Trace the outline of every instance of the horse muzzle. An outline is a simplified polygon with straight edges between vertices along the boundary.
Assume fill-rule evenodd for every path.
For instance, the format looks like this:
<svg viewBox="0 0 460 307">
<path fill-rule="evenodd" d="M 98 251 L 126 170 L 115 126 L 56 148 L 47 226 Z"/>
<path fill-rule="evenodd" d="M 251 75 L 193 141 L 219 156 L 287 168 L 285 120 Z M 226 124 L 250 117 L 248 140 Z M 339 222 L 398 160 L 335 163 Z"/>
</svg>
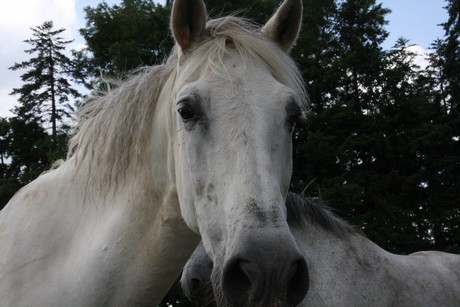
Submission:
<svg viewBox="0 0 460 307">
<path fill-rule="evenodd" d="M 250 238 L 239 242 L 244 242 L 224 263 L 220 285 L 225 301 L 232 306 L 295 306 L 300 303 L 307 293 L 309 286 L 309 277 L 307 264 L 303 256 L 298 250 L 292 235 L 283 233 L 278 230 L 273 231 L 261 230 L 257 234 L 252 229 Z"/>
</svg>

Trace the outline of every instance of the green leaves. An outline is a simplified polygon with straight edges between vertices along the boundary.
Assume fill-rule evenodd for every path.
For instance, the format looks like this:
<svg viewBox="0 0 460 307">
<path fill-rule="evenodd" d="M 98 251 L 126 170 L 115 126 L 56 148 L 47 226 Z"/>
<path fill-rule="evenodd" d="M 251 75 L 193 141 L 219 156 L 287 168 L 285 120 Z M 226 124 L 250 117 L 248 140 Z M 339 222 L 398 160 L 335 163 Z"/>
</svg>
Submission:
<svg viewBox="0 0 460 307">
<path fill-rule="evenodd" d="M 8 119 L 0 118 L 0 142 L 1 146 L 0 155 L 0 208 L 4 206 L 17 189 L 33 180 L 44 171 L 48 169 L 55 160 L 65 157 L 65 150 L 67 141 L 68 127 L 65 122 L 73 112 L 74 99 L 81 96 L 72 86 L 70 80 L 75 71 L 74 62 L 65 55 L 65 47 L 72 41 L 64 40 L 60 35 L 66 30 L 62 29 L 54 30 L 52 21 L 46 21 L 42 25 L 32 28 L 32 37 L 25 41 L 32 47 L 24 51 L 32 56 L 29 60 L 17 63 L 10 67 L 11 70 L 26 70 L 21 76 L 24 85 L 12 90 L 11 95 L 18 96 L 18 104 L 12 112 L 16 115 Z M 51 125 L 51 136 L 46 130 Z"/>
<path fill-rule="evenodd" d="M 123 0 L 120 5 L 110 6 L 104 2 L 99 4 L 94 8 L 89 7 L 85 8 L 87 27 L 80 30 L 87 43 L 90 54 L 84 60 L 92 63 L 93 68 L 88 70 L 90 75 L 99 77 L 101 73 L 106 76 L 122 76 L 131 70 L 141 66 L 159 64 L 167 57 L 173 45 L 169 30 L 170 6 L 164 6 L 160 4 L 156 4 L 152 1 L 132 0 Z"/>
<path fill-rule="evenodd" d="M 409 50 L 408 40 L 400 39 L 392 49 L 384 50 L 379 46 L 387 34 L 385 29 L 387 9 L 371 0 L 361 1 L 350 0 L 346 1 L 306 1 L 305 23 L 298 48 L 293 50 L 307 81 L 312 104 L 312 111 L 305 125 L 296 132 L 294 152 L 294 173 L 292 188 L 300 193 L 308 182 L 308 195 L 320 197 L 354 223 L 362 227 L 370 238 L 388 250 L 405 253 L 422 249 L 459 250 L 460 167 L 459 116 L 456 92 L 458 73 L 452 73 L 452 68 L 459 63 L 454 48 L 448 53 L 447 42 L 458 38 L 458 27 L 453 26 L 456 18 L 450 18 L 446 39 L 436 42 L 436 54 L 431 54 L 430 65 L 425 71 L 413 63 L 414 54 Z"/>
<path fill-rule="evenodd" d="M 74 108 L 70 103 L 72 98 L 77 98 L 81 95 L 74 89 L 73 89 L 69 80 L 74 70 L 74 64 L 72 60 L 64 54 L 66 45 L 72 42 L 64 39 L 60 36 L 64 29 L 54 30 L 52 21 L 46 21 L 41 25 L 31 29 L 33 33 L 31 38 L 25 41 L 32 47 L 24 52 L 35 56 L 27 61 L 16 63 L 8 69 L 15 70 L 29 69 L 21 75 L 21 79 L 24 83 L 21 87 L 12 89 L 11 95 L 18 95 L 20 104 L 13 111 L 17 116 L 29 122 L 33 121 L 39 124 L 47 122 L 51 123 L 53 139 L 57 139 L 59 122 L 69 117 Z"/>
</svg>

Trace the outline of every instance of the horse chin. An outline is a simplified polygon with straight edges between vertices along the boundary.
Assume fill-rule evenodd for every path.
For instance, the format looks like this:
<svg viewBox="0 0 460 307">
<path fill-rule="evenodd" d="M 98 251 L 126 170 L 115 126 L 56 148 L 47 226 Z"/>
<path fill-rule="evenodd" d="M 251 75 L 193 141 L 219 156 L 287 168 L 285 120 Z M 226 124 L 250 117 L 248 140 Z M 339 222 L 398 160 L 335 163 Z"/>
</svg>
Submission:
<svg viewBox="0 0 460 307">
<path fill-rule="evenodd" d="M 261 300 L 251 300 L 246 306 L 267 307 L 291 307 L 295 306 L 288 303 L 285 295 L 281 295 L 281 296 L 274 297 Z"/>
<path fill-rule="evenodd" d="M 214 297 L 211 287 L 208 292 L 202 293 L 203 294 L 199 297 L 193 297 L 189 298 L 196 306 L 209 307 L 214 307 L 221 306 L 220 304 L 218 305 L 214 299 Z"/>
<path fill-rule="evenodd" d="M 288 303 L 285 299 L 281 299 L 279 298 L 266 301 L 266 300 L 262 301 L 258 300 L 254 301 L 251 300 L 247 302 L 236 305 L 234 303 L 233 305 L 224 299 L 222 297 L 217 303 L 215 302 L 206 302 L 206 305 L 201 305 L 204 306 L 214 306 L 233 307 L 237 307 L 235 306 L 242 307 L 289 307 L 295 307 L 296 305 Z"/>
<path fill-rule="evenodd" d="M 206 295 L 206 299 L 200 302 L 196 301 L 193 301 L 203 306 L 236 307 L 294 307 L 297 305 L 287 302 L 286 294 L 267 297 L 268 298 L 255 298 L 249 293 L 240 297 L 237 300 L 225 297 L 222 290 L 220 286 L 220 279 L 215 275 L 212 282 L 214 291 L 214 301 L 211 295 Z M 234 301 L 233 305 L 230 301 Z"/>
</svg>

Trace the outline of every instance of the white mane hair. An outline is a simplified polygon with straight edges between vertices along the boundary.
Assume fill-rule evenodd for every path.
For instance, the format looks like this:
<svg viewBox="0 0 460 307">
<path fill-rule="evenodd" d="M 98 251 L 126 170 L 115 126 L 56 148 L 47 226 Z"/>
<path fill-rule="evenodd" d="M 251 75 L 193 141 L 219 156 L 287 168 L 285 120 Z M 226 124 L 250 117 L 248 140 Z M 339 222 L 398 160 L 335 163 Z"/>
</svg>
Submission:
<svg viewBox="0 0 460 307">
<path fill-rule="evenodd" d="M 98 188 L 121 184 L 125 179 L 128 171 L 138 172 L 142 169 L 145 150 L 151 130 L 154 113 L 158 98 L 167 80 L 178 77 L 175 84 L 181 84 L 199 76 L 200 72 L 209 67 L 214 73 L 224 76 L 227 74 L 223 61 L 224 55 L 230 51 L 238 53 L 242 61 L 242 69 L 246 66 L 244 61 L 254 60 L 265 66 L 279 82 L 293 89 L 298 95 L 297 100 L 303 109 L 307 108 L 307 96 L 301 76 L 295 64 L 287 54 L 260 32 L 260 28 L 245 19 L 232 16 L 207 21 L 206 38 L 194 50 L 184 55 L 180 55 L 177 47 L 173 49 L 172 53 L 164 64 L 140 69 L 136 71 L 124 81 L 115 82 L 115 88 L 107 84 L 108 90 L 94 94 L 88 98 L 77 113 L 78 122 L 75 135 L 70 140 L 67 159 L 74 159 L 77 167 L 85 165 L 88 178 L 88 187 Z"/>
<path fill-rule="evenodd" d="M 147 146 L 149 134 L 154 113 L 158 98 L 165 83 L 175 68 L 174 56 L 171 60 L 162 65 L 138 69 L 124 81 L 112 81 L 106 84 L 107 90 L 94 93 L 87 99 L 77 113 L 78 122 L 75 135 L 70 139 L 67 159 L 74 158 L 77 168 L 86 163 L 88 175 L 88 188 L 95 184 L 99 187 L 108 187 L 112 184 L 120 184 L 125 178 L 128 168 L 137 171 L 142 167 L 142 158 Z"/>
</svg>

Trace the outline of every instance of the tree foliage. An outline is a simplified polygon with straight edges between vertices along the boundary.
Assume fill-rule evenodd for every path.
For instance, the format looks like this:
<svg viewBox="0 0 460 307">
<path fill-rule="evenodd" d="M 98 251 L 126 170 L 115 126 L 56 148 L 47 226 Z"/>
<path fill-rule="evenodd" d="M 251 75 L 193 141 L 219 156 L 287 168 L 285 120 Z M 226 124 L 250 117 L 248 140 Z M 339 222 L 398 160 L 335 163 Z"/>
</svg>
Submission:
<svg viewBox="0 0 460 307">
<path fill-rule="evenodd" d="M 54 140 L 39 123 L 35 121 L 27 121 L 19 116 L 8 118 L 0 118 L 0 205 L 0 209 L 3 207 L 18 189 L 33 180 L 44 171 L 48 169 L 54 161 L 64 156 L 64 150 L 66 143 L 67 137 L 65 133 L 59 132 Z"/>
<path fill-rule="evenodd" d="M 64 157 L 69 127 L 64 121 L 73 111 L 72 103 L 74 98 L 79 97 L 79 93 L 70 85 L 70 79 L 74 72 L 73 61 L 65 55 L 65 47 L 71 41 L 65 41 L 60 35 L 65 29 L 54 30 L 52 21 L 48 21 L 32 29 L 32 37 L 24 42 L 31 44 L 31 49 L 25 50 L 26 54 L 35 55 L 31 59 L 12 65 L 11 70 L 28 69 L 25 73 L 21 75 L 21 79 L 24 83 L 21 87 L 13 89 L 11 94 L 19 96 L 18 100 L 19 104 L 13 109 L 14 116 L 10 118 L 0 118 L 0 210 L 19 188 L 36 178 L 39 174 L 48 169 L 55 160 Z M 51 124 L 51 136 L 47 131 Z"/>
<path fill-rule="evenodd" d="M 292 189 L 300 191 L 307 186 L 308 195 L 320 197 L 347 219 L 360 226 L 370 238 L 388 250 L 403 253 L 424 249 L 459 251 L 459 233 L 458 166 L 460 161 L 458 143 L 458 118 L 453 110 L 457 73 L 448 78 L 449 69 L 455 62 L 443 53 L 450 38 L 446 30 L 446 40 L 438 40 L 439 49 L 431 56 L 429 68 L 422 69 L 414 64 L 414 54 L 409 51 L 408 40 L 400 39 L 391 50 L 382 50 L 381 43 L 386 36 L 384 15 L 389 12 L 374 1 L 350 1 L 314 3 L 311 7 L 315 12 L 310 14 L 307 4 L 304 22 L 314 21 L 314 24 L 305 25 L 310 45 L 306 45 L 302 35 L 299 49 L 295 55 L 301 64 L 311 97 L 311 112 L 305 125 L 296 131 L 295 167 Z"/>
<path fill-rule="evenodd" d="M 88 69 L 88 74 L 96 78 L 102 75 L 120 77 L 131 70 L 141 66 L 159 64 L 167 57 L 173 45 L 172 39 L 169 32 L 169 26 L 170 6 L 166 5 L 156 4 L 151 0 L 124 0 L 118 5 L 110 6 L 104 2 L 100 3 L 95 8 L 85 7 L 86 19 L 86 27 L 80 30 L 88 45 L 89 55 L 83 56 L 81 60 L 94 69 Z"/>
<path fill-rule="evenodd" d="M 73 63 L 64 53 L 67 44 L 71 43 L 71 41 L 66 41 L 59 35 L 66 30 L 64 29 L 53 30 L 53 21 L 46 21 L 41 25 L 31 29 L 33 33 L 31 38 L 24 41 L 31 45 L 31 49 L 25 50 L 26 54 L 36 55 L 29 60 L 14 64 L 10 69 L 12 70 L 27 69 L 29 70 L 20 76 L 24 84 L 19 88 L 14 88 L 10 95 L 19 95 L 19 99 L 20 105 L 14 109 L 14 113 L 29 122 L 40 122 L 49 121 L 52 127 L 52 135 L 55 140 L 57 136 L 58 122 L 69 116 L 73 109 L 71 102 L 71 98 L 75 98 L 80 96 L 78 92 L 70 84 L 69 78 L 72 74 L 73 68 Z"/>
</svg>

